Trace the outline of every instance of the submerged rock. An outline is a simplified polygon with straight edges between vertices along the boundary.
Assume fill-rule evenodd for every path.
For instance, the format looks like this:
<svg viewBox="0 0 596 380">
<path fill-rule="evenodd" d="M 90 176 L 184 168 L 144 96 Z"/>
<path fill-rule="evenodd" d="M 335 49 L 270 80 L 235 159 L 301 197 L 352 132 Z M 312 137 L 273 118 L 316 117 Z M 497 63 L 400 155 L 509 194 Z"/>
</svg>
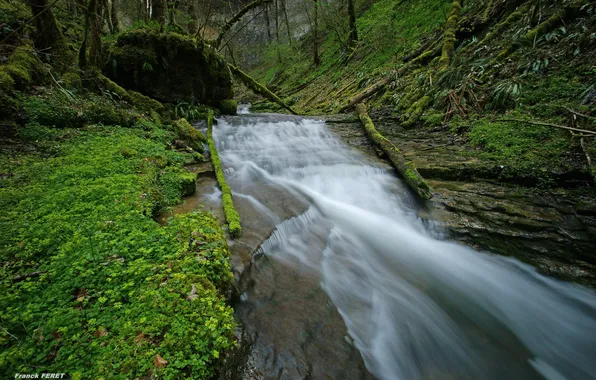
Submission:
<svg viewBox="0 0 596 380">
<path fill-rule="evenodd" d="M 157 100 L 170 103 L 185 102 L 194 102 L 219 107 L 222 102 L 234 98 L 231 75 L 225 62 L 212 47 L 199 40 L 173 33 L 166 34 L 150 30 L 140 29 L 120 34 L 115 44 L 109 48 L 108 60 L 103 71 L 117 83 L 127 89 L 132 89 Z"/>
</svg>

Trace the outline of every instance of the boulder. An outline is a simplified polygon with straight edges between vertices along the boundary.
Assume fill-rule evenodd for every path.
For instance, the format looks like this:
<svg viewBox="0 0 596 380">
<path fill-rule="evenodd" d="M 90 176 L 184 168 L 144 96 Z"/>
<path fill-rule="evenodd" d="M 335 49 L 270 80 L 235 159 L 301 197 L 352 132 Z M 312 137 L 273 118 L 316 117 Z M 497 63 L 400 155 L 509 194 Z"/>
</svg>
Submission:
<svg viewBox="0 0 596 380">
<path fill-rule="evenodd" d="M 233 98 L 231 74 L 225 62 L 214 49 L 200 40 L 174 33 L 160 33 L 156 30 L 136 29 L 119 35 L 115 44 L 109 47 L 107 59 L 104 69 L 105 74 L 124 88 L 136 91 L 165 103 L 194 102 L 218 107 L 222 101 Z"/>
</svg>

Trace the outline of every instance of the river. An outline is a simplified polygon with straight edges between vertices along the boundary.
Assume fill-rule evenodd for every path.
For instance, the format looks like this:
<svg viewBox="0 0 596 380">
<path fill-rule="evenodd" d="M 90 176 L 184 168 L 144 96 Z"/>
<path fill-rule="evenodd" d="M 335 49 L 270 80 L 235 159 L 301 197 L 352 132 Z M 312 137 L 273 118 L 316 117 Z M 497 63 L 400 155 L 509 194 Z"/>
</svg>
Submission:
<svg viewBox="0 0 596 380">
<path fill-rule="evenodd" d="M 473 250 L 466 246 L 445 240 L 440 224 L 417 218 L 418 204 L 388 165 L 345 144 L 321 120 L 289 116 L 251 114 L 222 118 L 214 128 L 214 138 L 243 223 L 244 237 L 232 243 L 234 267 L 243 269 L 241 301 L 235 306 L 239 317 L 248 330 L 257 336 L 250 363 L 256 378 L 303 379 L 362 379 L 593 379 L 596 375 L 596 296 L 592 290 L 541 276 L 531 267 L 516 260 Z"/>
</svg>

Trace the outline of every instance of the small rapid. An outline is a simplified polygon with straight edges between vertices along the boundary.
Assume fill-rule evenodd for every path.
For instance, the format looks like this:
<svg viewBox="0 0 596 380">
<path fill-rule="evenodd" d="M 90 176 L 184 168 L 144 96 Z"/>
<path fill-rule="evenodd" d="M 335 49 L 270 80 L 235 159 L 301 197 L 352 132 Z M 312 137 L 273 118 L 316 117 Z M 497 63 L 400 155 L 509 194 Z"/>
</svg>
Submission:
<svg viewBox="0 0 596 380">
<path fill-rule="evenodd" d="M 354 345 L 359 351 L 369 372 L 379 379 L 533 379 L 596 379 L 596 295 L 591 290 L 545 277 L 517 260 L 481 252 L 445 240 L 439 225 L 416 218 L 417 204 L 390 168 L 345 145 L 319 120 L 275 115 L 244 115 L 221 119 L 214 129 L 214 138 L 235 198 L 244 200 L 272 229 L 273 233 L 254 232 L 263 240 L 258 253 L 314 275 L 344 321 Z M 282 325 L 286 317 L 281 310 L 275 317 Z"/>
</svg>

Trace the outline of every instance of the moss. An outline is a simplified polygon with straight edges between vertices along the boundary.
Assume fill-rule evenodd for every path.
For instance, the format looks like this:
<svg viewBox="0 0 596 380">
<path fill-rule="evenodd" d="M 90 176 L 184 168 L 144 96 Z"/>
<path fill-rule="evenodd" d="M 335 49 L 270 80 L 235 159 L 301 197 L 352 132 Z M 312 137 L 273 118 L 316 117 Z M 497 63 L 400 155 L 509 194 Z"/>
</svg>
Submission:
<svg viewBox="0 0 596 380">
<path fill-rule="evenodd" d="M 15 88 L 20 89 L 24 89 L 26 85 L 30 84 L 36 75 L 41 74 L 41 63 L 34 54 L 34 50 L 28 43 L 17 47 L 9 57 L 6 63 L 0 66 L 0 88 L 7 92 L 11 91 Z"/>
<path fill-rule="evenodd" d="M 116 83 L 99 72 L 95 72 L 94 74 L 97 78 L 99 82 L 100 87 L 117 95 L 120 99 L 132 102 L 131 98 L 127 91 Z"/>
<path fill-rule="evenodd" d="M 128 91 L 129 96 L 132 103 L 136 108 L 143 112 L 150 114 L 153 112 L 160 114 L 164 112 L 165 108 L 162 103 L 158 101 L 135 91 Z M 155 117 L 155 115 L 152 116 Z"/>
<path fill-rule="evenodd" d="M 461 4 L 461 0 L 453 0 L 452 5 L 452 9 L 445 26 L 443 45 L 442 54 L 439 62 L 440 68 L 445 69 L 450 66 L 451 57 L 453 53 L 455 47 L 456 39 L 456 31 L 461 10 L 462 6 Z"/>
<path fill-rule="evenodd" d="M 368 136 L 376 146 L 380 148 L 387 156 L 392 164 L 400 174 L 413 192 L 423 200 L 427 200 L 432 198 L 432 192 L 427 182 L 421 176 L 412 162 L 407 160 L 400 151 L 398 147 L 378 132 L 375 127 L 373 122 L 369 116 L 364 105 L 361 103 L 355 106 L 361 121 L 366 131 Z"/>
<path fill-rule="evenodd" d="M 289 111 L 293 114 L 297 114 L 295 110 L 291 107 L 284 103 L 282 99 L 281 99 L 266 87 L 259 83 L 254 79 L 237 67 L 229 65 L 231 71 L 234 75 L 237 78 L 243 83 L 250 89 L 256 93 L 278 104 L 282 107 Z"/>
<path fill-rule="evenodd" d="M 425 109 L 431 103 L 432 99 L 428 96 L 424 96 L 416 102 L 406 111 L 407 119 L 402 125 L 404 127 L 411 127 L 419 120 Z"/>
<path fill-rule="evenodd" d="M 179 174 L 179 178 L 181 185 L 181 192 L 183 196 L 193 195 L 196 191 L 196 182 L 197 178 L 196 174 L 190 173 L 191 172 L 187 172 L 185 173 L 181 173 Z"/>
<path fill-rule="evenodd" d="M 105 98 L 91 95 L 86 98 L 79 98 L 75 101 L 65 96 L 62 92 L 56 91 L 50 91 L 42 95 L 27 97 L 23 99 L 23 107 L 25 116 L 29 122 L 33 122 L 48 126 L 54 126 L 60 128 L 79 128 L 85 125 L 93 124 L 114 125 L 119 125 L 125 127 L 130 127 L 134 126 L 139 116 L 134 110 L 126 109 L 119 107 L 112 102 Z"/>
<path fill-rule="evenodd" d="M 233 238 L 237 238 L 241 236 L 242 232 L 240 217 L 234 206 L 233 202 L 232 193 L 230 188 L 226 181 L 217 150 L 214 143 L 212 134 L 213 114 L 209 113 L 207 122 L 208 126 L 207 134 L 209 147 L 212 161 L 218 183 L 222 192 L 222 201 L 225 217 L 228 224 L 230 236 Z"/>
<path fill-rule="evenodd" d="M 218 107 L 222 114 L 227 115 L 236 115 L 237 113 L 238 104 L 236 100 L 230 99 L 225 100 L 221 101 Z"/>
<path fill-rule="evenodd" d="M 442 125 L 445 118 L 445 114 L 442 112 L 433 109 L 425 113 L 421 118 L 421 119 L 424 123 L 426 125 L 434 127 L 440 126 Z"/>
<path fill-rule="evenodd" d="M 1 90 L 5 92 L 10 92 L 13 90 L 15 82 L 11 75 L 6 71 L 0 68 L 0 90 Z"/>
<path fill-rule="evenodd" d="M 181 102 L 195 102 L 216 106 L 223 100 L 233 98 L 231 75 L 224 61 L 215 50 L 200 40 L 174 33 L 162 33 L 149 29 L 136 29 L 119 35 L 115 44 L 109 47 L 109 63 L 103 68 L 106 74 L 124 88 L 133 89 L 158 101 L 174 103 Z"/>
<path fill-rule="evenodd" d="M 71 89 L 77 90 L 81 90 L 83 86 L 82 84 L 82 80 L 80 74 L 77 72 L 71 71 L 67 71 L 69 72 L 66 72 L 61 75 L 61 79 L 65 87 Z"/>
<path fill-rule="evenodd" d="M 514 170 L 510 171 L 514 175 L 521 170 L 529 176 L 537 176 L 548 180 L 552 173 L 562 172 L 572 169 L 573 161 L 567 155 L 571 147 L 571 143 L 566 133 L 555 128 L 532 125 L 519 122 L 494 122 L 489 119 L 480 119 L 473 122 L 469 136 L 471 144 L 480 147 L 483 151 L 477 157 Z"/>
<path fill-rule="evenodd" d="M 173 123 L 174 128 L 178 136 L 189 146 L 193 149 L 201 153 L 204 151 L 203 144 L 207 142 L 207 138 L 201 133 L 188 123 L 186 119 L 183 118 L 178 120 Z"/>
</svg>

